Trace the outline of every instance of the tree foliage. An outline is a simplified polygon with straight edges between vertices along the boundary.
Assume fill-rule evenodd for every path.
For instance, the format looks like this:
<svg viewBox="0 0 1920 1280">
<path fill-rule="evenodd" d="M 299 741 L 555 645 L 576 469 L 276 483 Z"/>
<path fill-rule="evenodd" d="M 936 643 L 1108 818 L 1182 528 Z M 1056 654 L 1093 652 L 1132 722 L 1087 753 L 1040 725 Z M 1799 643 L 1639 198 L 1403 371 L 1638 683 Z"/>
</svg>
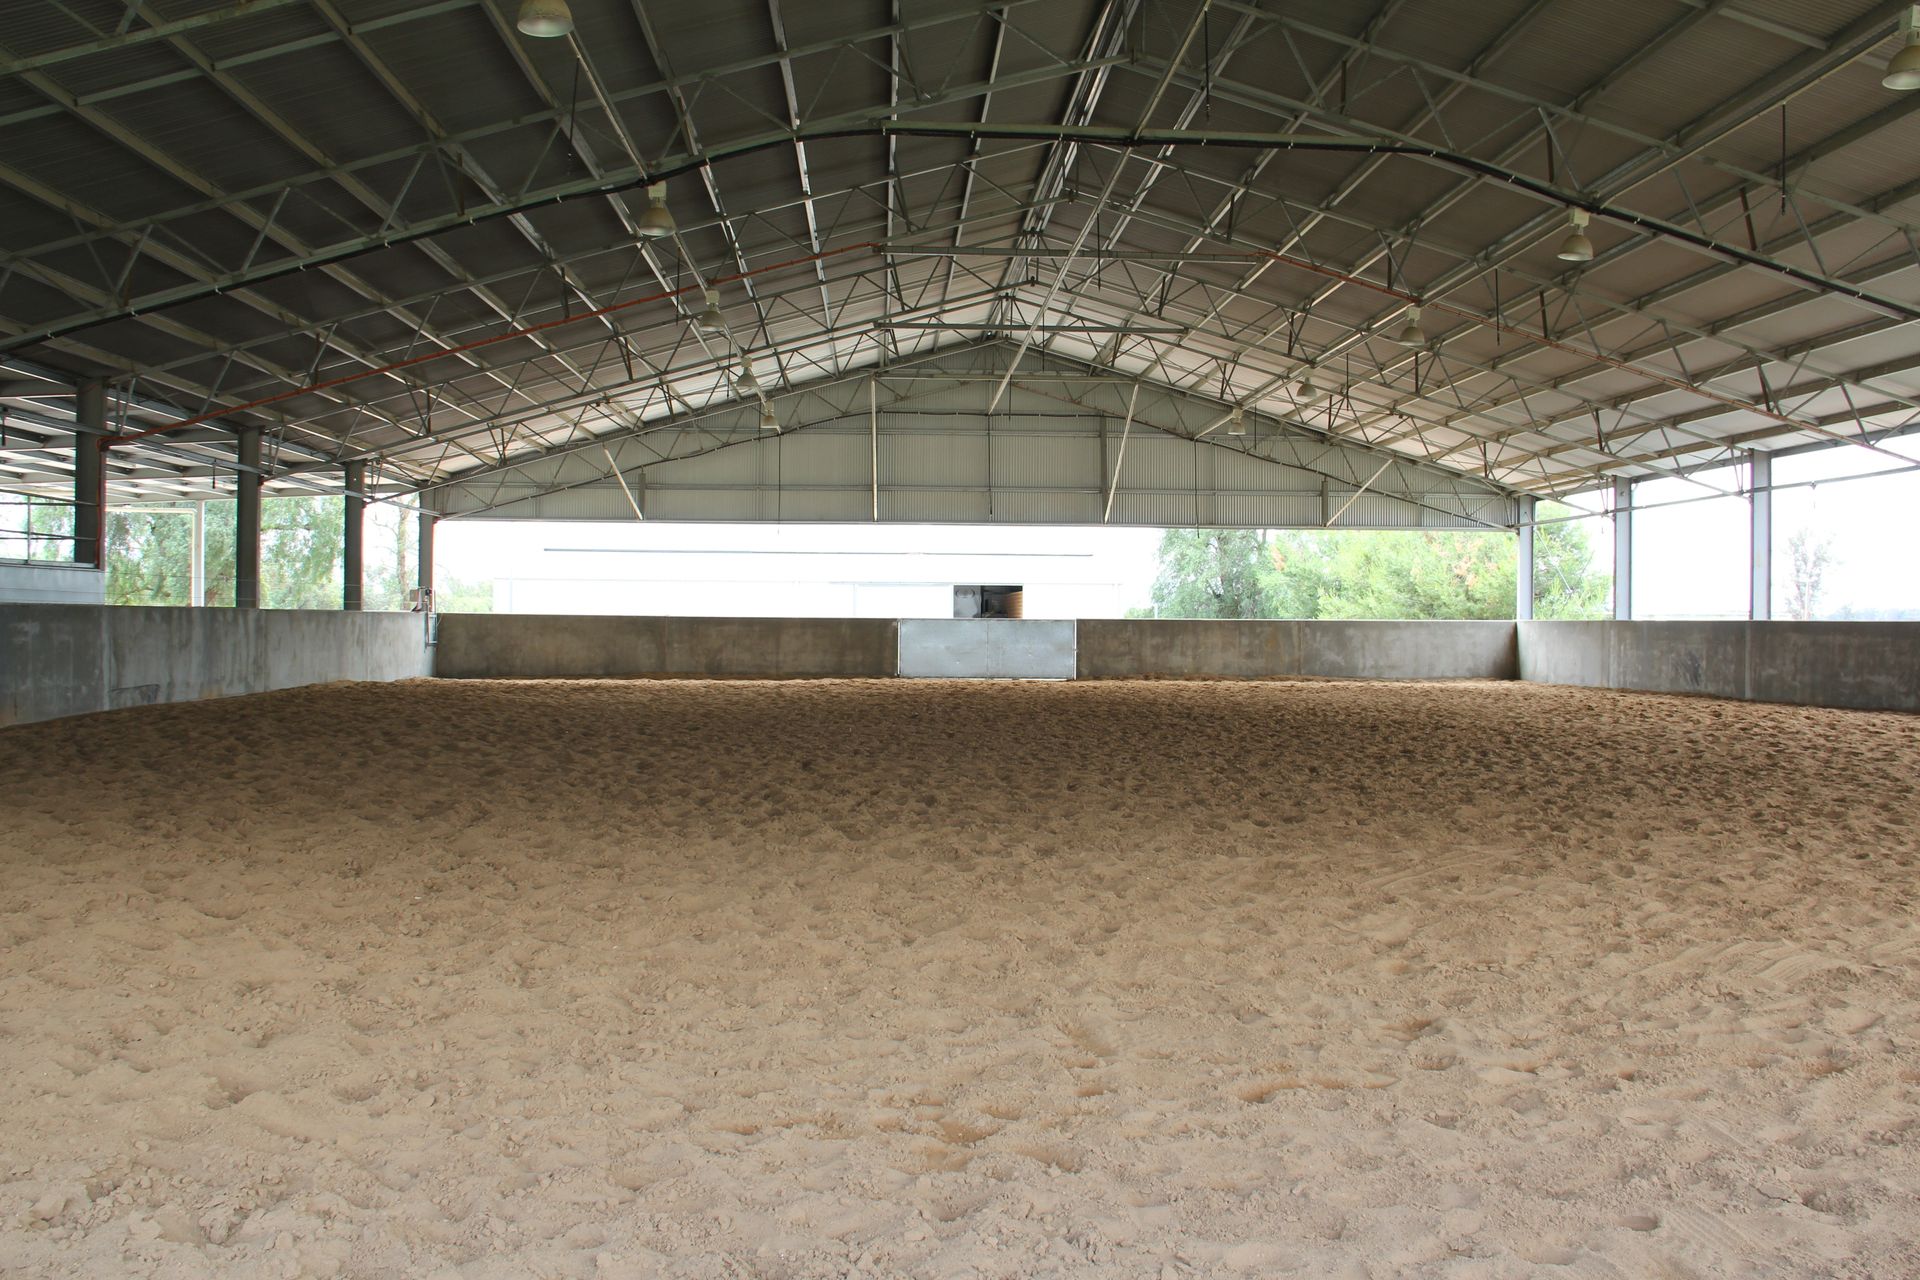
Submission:
<svg viewBox="0 0 1920 1280">
<path fill-rule="evenodd" d="M 344 501 L 336 497 L 265 497 L 261 517 L 261 605 L 269 608 L 340 609 L 344 582 Z M 192 513 L 190 505 L 126 507 L 109 513 L 106 597 L 110 604 L 191 605 Z M 386 503 L 368 507 L 364 527 L 363 605 L 368 610 L 406 610 L 408 592 L 416 584 L 417 542 L 413 514 Z M 208 501 L 205 512 L 205 604 L 224 607 L 234 604 L 235 502 Z M 466 611 L 491 610 L 490 590 L 450 585 L 457 597 L 468 597 Z"/>
<path fill-rule="evenodd" d="M 1151 616 L 1176 618 L 1498 619 L 1514 617 L 1516 585 L 1515 538 L 1502 532 L 1299 530 L 1267 534 L 1251 530 L 1167 530 L 1160 547 Z M 1540 618 L 1599 617 L 1605 607 L 1609 579 L 1591 568 L 1592 552 L 1585 526 L 1572 521 L 1537 526 L 1535 552 L 1535 613 Z"/>
<path fill-rule="evenodd" d="M 1789 537 L 1790 575 L 1787 585 L 1787 613 L 1792 619 L 1805 621 L 1817 618 L 1819 603 L 1827 570 L 1833 565 L 1833 557 L 1830 539 L 1816 535 L 1809 527 L 1801 526 Z"/>
<path fill-rule="evenodd" d="M 1165 532 L 1159 550 L 1160 570 L 1153 589 L 1156 616 L 1190 618 L 1255 618 L 1276 616 L 1269 581 L 1274 569 L 1265 533 L 1250 530 L 1174 529 Z"/>
</svg>

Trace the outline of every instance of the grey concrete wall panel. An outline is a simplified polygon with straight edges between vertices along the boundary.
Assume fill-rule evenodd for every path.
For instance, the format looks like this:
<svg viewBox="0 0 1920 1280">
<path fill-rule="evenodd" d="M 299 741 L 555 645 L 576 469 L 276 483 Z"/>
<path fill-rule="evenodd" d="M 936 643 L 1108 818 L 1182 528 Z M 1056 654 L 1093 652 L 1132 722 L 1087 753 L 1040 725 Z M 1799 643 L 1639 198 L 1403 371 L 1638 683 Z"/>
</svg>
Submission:
<svg viewBox="0 0 1920 1280">
<path fill-rule="evenodd" d="M 910 619 L 899 622 L 899 675 L 914 678 L 973 678 L 1072 679 L 1076 676 L 1076 624 L 1071 621 L 996 619 Z"/>
<path fill-rule="evenodd" d="M 883 677 L 894 675 L 895 623 L 890 619 L 801 619 L 442 614 L 435 674 L 453 678 L 626 678 L 650 676 Z"/>
<path fill-rule="evenodd" d="M 663 618 L 547 615 L 442 614 L 435 668 L 438 676 L 457 678 L 549 678 L 626 677 L 657 674 L 667 670 L 665 622 Z"/>
<path fill-rule="evenodd" d="M 1300 623 L 1289 621 L 1185 620 L 1083 620 L 1078 625 L 1078 675 L 1084 679 L 1169 678 L 1259 678 L 1299 673 Z"/>
<path fill-rule="evenodd" d="M 1517 624 L 1519 669 L 1520 678 L 1527 681 L 1609 688 L 1611 676 L 1610 658 L 1612 621 L 1595 621 L 1524 621 Z"/>
<path fill-rule="evenodd" d="M 1368 679 L 1512 679 L 1518 672 L 1513 623 L 1500 621 L 1426 622 L 1215 620 L 1086 621 L 1080 623 L 1079 675 L 1086 679 L 1119 679 L 1143 677 L 1233 679 L 1302 676 Z"/>
<path fill-rule="evenodd" d="M 107 709 L 104 675 L 108 645 L 103 607 L 71 605 L 30 605 L 0 604 L 0 725 L 29 722 Z"/>
<path fill-rule="evenodd" d="M 1525 680 L 1668 693 L 1701 694 L 1766 701 L 1860 709 L 1920 710 L 1920 623 L 1786 622 L 1621 622 L 1532 622 L 1519 624 L 1520 674 Z"/>
<path fill-rule="evenodd" d="M 1751 696 L 1759 700 L 1813 704 L 1840 707 L 1920 711 L 1920 623 L 1904 622 L 1752 623 L 1748 664 Z"/>
<path fill-rule="evenodd" d="M 1610 635 L 1610 681 L 1611 687 L 1737 698 L 1747 698 L 1747 639 L 1750 623 L 1676 621 L 1656 623 L 1616 623 Z"/>
<path fill-rule="evenodd" d="M 431 674 L 422 615 L 393 613 L 25 605 L 6 604 L 0 612 L 0 724 L 22 723 L 131 706 L 234 695 L 339 680 L 393 680 Z"/>
<path fill-rule="evenodd" d="M 23 563 L 0 563 L 0 603 L 77 604 L 100 605 L 104 603 L 104 571 L 91 566 L 60 563 L 27 562 Z"/>
<path fill-rule="evenodd" d="M 1301 622 L 1299 675 L 1376 680 L 1421 679 L 1512 679 L 1519 675 L 1513 622 L 1509 621 L 1313 621 Z"/>
</svg>

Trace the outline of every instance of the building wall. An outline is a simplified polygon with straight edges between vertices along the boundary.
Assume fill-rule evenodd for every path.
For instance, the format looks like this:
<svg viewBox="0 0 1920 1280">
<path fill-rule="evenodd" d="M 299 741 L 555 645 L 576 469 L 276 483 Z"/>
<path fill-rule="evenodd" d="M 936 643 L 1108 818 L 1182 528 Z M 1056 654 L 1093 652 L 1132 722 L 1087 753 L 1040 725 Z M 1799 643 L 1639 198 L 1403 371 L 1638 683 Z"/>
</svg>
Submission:
<svg viewBox="0 0 1920 1280">
<path fill-rule="evenodd" d="M 435 674 L 455 678 L 558 678 L 655 676 L 890 677 L 896 673 L 896 621 L 886 619 L 610 617 L 606 616 L 442 614 Z"/>
<path fill-rule="evenodd" d="M 1237 679 L 1302 676 L 1368 679 L 1513 679 L 1518 673 L 1513 623 L 1501 621 L 1444 621 L 1440 622 L 1235 620 L 1082 620 L 1078 625 L 1078 675 L 1084 679 L 1148 677 Z"/>
<path fill-rule="evenodd" d="M 1920 710 L 1920 623 L 1810 622 L 1523 622 L 1518 624 L 1520 678 L 1533 681 L 1848 708 Z"/>
<path fill-rule="evenodd" d="M 0 603 L 0 726 L 145 704 L 203 699 L 341 680 L 389 680 L 430 675 L 431 661 L 422 614 L 166 608 Z"/>
<path fill-rule="evenodd" d="M 0 603 L 79 604 L 103 605 L 105 573 L 98 568 L 59 562 L 29 562 L 0 562 Z"/>
</svg>

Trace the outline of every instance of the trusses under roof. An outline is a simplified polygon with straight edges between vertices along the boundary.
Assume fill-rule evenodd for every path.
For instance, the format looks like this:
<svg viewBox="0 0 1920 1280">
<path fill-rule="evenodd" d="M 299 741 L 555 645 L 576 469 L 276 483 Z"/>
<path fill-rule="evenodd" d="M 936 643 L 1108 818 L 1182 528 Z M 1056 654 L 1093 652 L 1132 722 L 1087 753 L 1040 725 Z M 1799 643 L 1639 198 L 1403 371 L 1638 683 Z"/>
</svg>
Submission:
<svg viewBox="0 0 1920 1280">
<path fill-rule="evenodd" d="M 0 488 L 54 493 L 71 484 L 72 378 L 106 378 L 118 432 L 187 423 L 108 454 L 115 499 L 207 494 L 233 469 L 235 429 L 263 428 L 273 485 L 338 490 L 342 461 L 367 460 L 378 490 L 446 504 L 510 472 L 520 490 L 581 485 L 547 460 L 601 456 L 610 484 L 624 443 L 698 423 L 758 450 L 761 395 L 790 430 L 829 424 L 850 378 L 993 345 L 974 415 L 1018 412 L 1022 377 L 1075 366 L 1187 405 L 1193 436 L 1246 452 L 1283 435 L 1410 463 L 1454 492 L 1557 494 L 1826 440 L 1873 445 L 1920 422 L 1919 98 L 1879 86 L 1904 5 L 1853 0 L 1286 0 L 946 0 L 858 2 L 575 0 L 572 39 L 526 39 L 504 0 L 65 0 L 14 16 L 0 39 Z M 635 237 L 648 183 L 664 178 L 680 234 L 662 242 Z M 1592 262 L 1554 257 L 1573 207 L 1591 213 Z M 1268 425 L 1252 444 L 1224 433 L 1232 404 Z M 1413 349 L 1390 340 L 1417 300 L 1428 342 Z M 716 287 L 726 332 L 688 323 Z"/>
</svg>

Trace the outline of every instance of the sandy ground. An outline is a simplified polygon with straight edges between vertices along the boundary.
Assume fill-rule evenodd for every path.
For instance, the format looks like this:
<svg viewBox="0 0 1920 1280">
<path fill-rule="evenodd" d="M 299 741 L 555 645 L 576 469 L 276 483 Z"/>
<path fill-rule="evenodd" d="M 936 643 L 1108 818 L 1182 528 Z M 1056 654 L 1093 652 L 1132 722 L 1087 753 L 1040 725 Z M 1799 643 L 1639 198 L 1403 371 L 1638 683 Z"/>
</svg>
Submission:
<svg viewBox="0 0 1920 1280">
<path fill-rule="evenodd" d="M 1919 719 L 1503 684 L 414 683 L 334 686 L 0 731 L 0 1274 L 168 1276 L 1778 1276 L 1920 1274 Z"/>
</svg>

